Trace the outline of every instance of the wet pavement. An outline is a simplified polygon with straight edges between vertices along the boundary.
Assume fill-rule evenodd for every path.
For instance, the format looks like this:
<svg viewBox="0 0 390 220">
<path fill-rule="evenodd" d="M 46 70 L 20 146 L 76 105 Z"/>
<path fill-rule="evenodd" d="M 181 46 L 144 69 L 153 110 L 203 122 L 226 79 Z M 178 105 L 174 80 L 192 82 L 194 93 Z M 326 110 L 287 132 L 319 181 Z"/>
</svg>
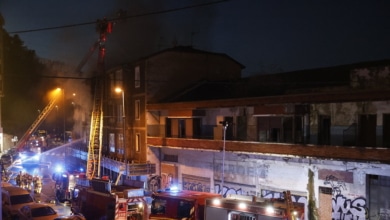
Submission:
<svg viewBox="0 0 390 220">
<path fill-rule="evenodd" d="M 16 177 L 20 172 L 28 174 L 34 176 L 40 176 L 42 181 L 42 188 L 40 193 L 34 193 L 33 187 L 30 191 L 33 197 L 37 202 L 49 204 L 60 216 L 65 215 L 71 215 L 70 207 L 70 203 L 59 203 L 56 199 L 56 182 L 52 178 L 53 173 L 55 169 L 55 166 L 59 165 L 64 164 L 64 156 L 61 154 L 57 156 L 42 153 L 40 156 L 39 160 L 30 159 L 22 162 L 20 161 L 16 161 L 12 164 L 4 167 L 7 173 L 8 177 L 8 182 L 16 186 Z"/>
</svg>

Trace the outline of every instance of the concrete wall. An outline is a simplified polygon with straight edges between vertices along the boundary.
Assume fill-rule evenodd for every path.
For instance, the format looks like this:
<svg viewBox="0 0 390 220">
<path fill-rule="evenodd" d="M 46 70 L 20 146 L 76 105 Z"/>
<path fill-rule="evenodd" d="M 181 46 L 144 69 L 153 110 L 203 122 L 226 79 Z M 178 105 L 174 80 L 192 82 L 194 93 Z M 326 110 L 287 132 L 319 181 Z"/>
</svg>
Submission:
<svg viewBox="0 0 390 220">
<path fill-rule="evenodd" d="M 154 154 L 157 163 L 157 154 L 161 153 L 160 157 L 164 159 L 164 154 L 177 155 L 178 162 L 161 161 L 162 164 L 168 164 L 177 167 L 177 178 L 174 182 L 182 189 L 213 192 L 226 194 L 250 195 L 267 198 L 280 198 L 283 191 L 290 190 L 294 201 L 308 204 L 309 195 L 308 184 L 310 183 L 309 170 L 314 173 L 314 195 L 316 206 L 328 211 L 333 207 L 332 219 L 365 219 L 368 208 L 367 175 L 377 175 L 390 177 L 390 165 L 374 165 L 369 163 L 347 162 L 327 160 L 308 159 L 266 156 L 225 152 L 225 161 L 223 157 L 223 151 L 216 152 L 192 150 L 187 150 L 168 148 L 149 148 Z M 319 188 L 329 188 L 332 201 L 320 200 L 321 195 L 325 199 Z M 380 208 L 384 210 L 390 209 L 390 199 L 387 199 L 387 203 L 383 203 Z M 222 186 L 222 176 L 225 178 Z M 166 172 L 161 170 L 162 175 Z"/>
</svg>

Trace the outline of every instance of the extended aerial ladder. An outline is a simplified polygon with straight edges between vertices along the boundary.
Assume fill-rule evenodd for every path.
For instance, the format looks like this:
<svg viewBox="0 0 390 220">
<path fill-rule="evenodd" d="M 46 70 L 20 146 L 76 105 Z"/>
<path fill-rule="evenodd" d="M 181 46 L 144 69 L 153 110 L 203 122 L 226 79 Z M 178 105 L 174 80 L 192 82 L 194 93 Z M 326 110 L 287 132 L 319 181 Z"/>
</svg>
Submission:
<svg viewBox="0 0 390 220">
<path fill-rule="evenodd" d="M 91 179 L 97 176 L 100 176 L 100 163 L 101 159 L 102 141 L 103 115 L 102 106 L 103 108 L 103 91 L 101 87 L 101 80 L 97 78 L 97 82 L 95 82 L 95 86 L 94 99 L 93 108 L 91 118 L 90 131 L 90 135 L 88 151 L 87 166 L 87 179 Z"/>
<path fill-rule="evenodd" d="M 53 109 L 57 100 L 61 93 L 60 92 L 56 92 L 53 98 L 49 103 L 41 112 L 38 117 L 32 124 L 22 137 L 21 137 L 16 145 L 16 149 L 19 151 L 21 151 L 26 145 L 28 140 L 38 127 Z"/>
<path fill-rule="evenodd" d="M 100 36 L 98 43 L 95 43 L 94 45 L 82 62 L 81 65 L 85 63 L 88 58 L 87 57 L 91 56 L 96 47 L 99 46 L 98 63 L 98 76 L 95 77 L 94 98 L 93 107 L 91 116 L 90 133 L 88 151 L 87 166 L 86 175 L 88 179 L 92 179 L 96 177 L 100 177 L 101 152 L 102 150 L 103 112 L 103 89 L 102 76 L 104 72 L 105 44 L 106 38 L 107 33 L 111 33 L 112 27 L 112 22 L 102 19 L 104 20 L 98 20 L 97 26 Z M 82 66 L 79 65 L 78 69 L 80 70 Z"/>
</svg>

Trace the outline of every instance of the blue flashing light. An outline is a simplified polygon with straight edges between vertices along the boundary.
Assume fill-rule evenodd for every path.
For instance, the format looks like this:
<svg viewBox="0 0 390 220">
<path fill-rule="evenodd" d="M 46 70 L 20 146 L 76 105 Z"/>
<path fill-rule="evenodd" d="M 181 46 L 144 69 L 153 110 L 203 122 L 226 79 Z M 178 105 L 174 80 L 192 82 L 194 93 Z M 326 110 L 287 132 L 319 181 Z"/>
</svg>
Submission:
<svg viewBox="0 0 390 220">
<path fill-rule="evenodd" d="M 171 188 L 170 186 L 170 191 L 173 192 L 178 192 L 179 190 L 178 186 L 172 186 Z"/>
<path fill-rule="evenodd" d="M 61 165 L 57 165 L 55 169 L 56 172 L 62 172 L 63 171 L 63 167 Z"/>
</svg>

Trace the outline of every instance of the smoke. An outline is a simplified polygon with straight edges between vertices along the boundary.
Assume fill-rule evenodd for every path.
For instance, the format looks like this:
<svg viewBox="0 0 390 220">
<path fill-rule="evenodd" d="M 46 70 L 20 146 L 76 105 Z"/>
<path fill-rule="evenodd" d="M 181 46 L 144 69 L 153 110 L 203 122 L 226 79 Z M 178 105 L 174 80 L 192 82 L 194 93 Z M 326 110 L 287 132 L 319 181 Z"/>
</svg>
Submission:
<svg viewBox="0 0 390 220">
<path fill-rule="evenodd" d="M 105 44 L 106 51 L 105 62 L 107 69 L 128 62 L 132 62 L 143 57 L 148 56 L 164 49 L 179 45 L 184 46 L 193 46 L 199 49 L 206 49 L 211 48 L 211 29 L 212 27 L 217 5 L 213 5 L 191 8 L 163 13 L 155 13 L 183 7 L 205 3 L 211 1 L 203 1 L 203 2 L 192 0 L 179 1 L 173 0 L 169 1 L 157 0 L 150 1 L 138 0 L 136 1 L 112 1 L 111 4 L 95 4 L 95 12 L 89 11 L 88 21 L 95 21 L 105 19 L 114 20 L 112 33 L 108 34 Z M 99 39 L 99 34 L 96 30 L 96 24 L 88 25 L 57 30 L 52 32 L 51 41 L 54 42 L 51 53 L 58 59 L 71 65 L 77 66 L 87 57 L 86 61 L 82 69 L 87 72 L 91 72 L 96 69 L 98 49 L 96 47 L 94 53 L 90 53 L 91 48 Z M 119 11 L 125 12 L 124 17 L 127 19 L 117 20 Z"/>
<path fill-rule="evenodd" d="M 76 137 L 81 137 L 83 129 L 83 125 L 89 123 L 88 118 L 91 111 L 91 92 L 90 81 L 88 77 L 80 76 L 75 71 L 75 67 L 59 62 L 46 60 L 45 63 L 48 68 L 43 75 L 51 77 L 41 79 L 41 83 L 37 88 L 38 90 L 47 92 L 61 87 L 62 93 L 55 103 L 55 108 L 50 112 L 48 116 L 42 124 L 41 128 L 49 131 L 49 133 L 63 133 L 63 131 L 73 131 Z M 41 96 L 44 97 L 43 103 L 49 103 L 53 97 L 48 96 Z M 83 73 L 83 75 L 92 75 L 88 73 Z"/>
</svg>

